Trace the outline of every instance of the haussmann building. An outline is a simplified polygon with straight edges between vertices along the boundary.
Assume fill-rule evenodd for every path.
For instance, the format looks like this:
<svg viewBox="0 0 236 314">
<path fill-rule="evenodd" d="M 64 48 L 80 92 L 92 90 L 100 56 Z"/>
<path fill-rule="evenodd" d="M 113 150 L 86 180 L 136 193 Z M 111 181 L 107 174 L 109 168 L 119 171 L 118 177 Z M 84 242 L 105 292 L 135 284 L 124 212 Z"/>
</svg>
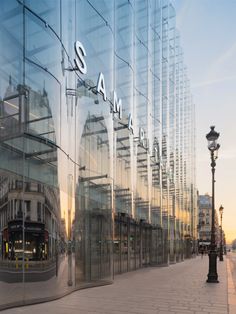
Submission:
<svg viewBox="0 0 236 314">
<path fill-rule="evenodd" d="M 186 67 L 184 63 L 179 34 L 175 26 L 175 11 L 169 0 L 1 0 L 0 5 L 0 271 L 0 308 L 53 299 L 76 289 L 111 283 L 117 274 L 149 266 L 159 266 L 182 261 L 195 253 L 197 246 L 196 212 L 197 204 L 195 181 L 195 126 L 194 109 Z"/>
</svg>

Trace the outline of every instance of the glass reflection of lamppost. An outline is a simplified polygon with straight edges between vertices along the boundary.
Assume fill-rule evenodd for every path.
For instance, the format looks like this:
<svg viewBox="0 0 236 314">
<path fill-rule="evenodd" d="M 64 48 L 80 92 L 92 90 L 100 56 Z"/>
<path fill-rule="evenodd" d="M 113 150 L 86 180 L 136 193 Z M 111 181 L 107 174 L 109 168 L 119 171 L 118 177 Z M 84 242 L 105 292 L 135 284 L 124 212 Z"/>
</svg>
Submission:
<svg viewBox="0 0 236 314">
<path fill-rule="evenodd" d="M 215 187 L 215 169 L 218 150 L 220 146 L 217 142 L 217 140 L 220 134 L 218 133 L 214 130 L 215 126 L 211 126 L 211 130 L 206 136 L 206 137 L 208 141 L 208 148 L 210 151 L 211 159 L 212 181 L 212 214 L 211 235 L 211 240 L 209 256 L 209 269 L 207 282 L 210 283 L 218 283 L 217 264 L 217 253 L 216 249 L 215 232 Z"/>
<path fill-rule="evenodd" d="M 222 231 L 222 223 L 223 209 L 224 209 L 222 205 L 221 205 L 219 209 L 221 223 L 220 236 L 220 253 L 219 260 L 221 261 L 225 260 L 223 258 L 223 246 Z"/>
<path fill-rule="evenodd" d="M 68 243 L 67 247 L 68 259 L 68 286 L 72 286 L 73 285 L 72 276 L 72 243 L 71 224 L 71 220 L 72 202 L 72 189 L 73 177 L 70 173 L 68 176 Z"/>
</svg>

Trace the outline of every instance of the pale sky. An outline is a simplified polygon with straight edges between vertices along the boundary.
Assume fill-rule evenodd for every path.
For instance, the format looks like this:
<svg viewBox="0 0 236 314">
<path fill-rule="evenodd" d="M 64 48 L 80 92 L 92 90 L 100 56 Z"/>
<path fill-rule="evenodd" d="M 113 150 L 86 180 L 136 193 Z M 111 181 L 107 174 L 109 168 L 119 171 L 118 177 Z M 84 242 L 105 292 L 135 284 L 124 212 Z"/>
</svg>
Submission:
<svg viewBox="0 0 236 314">
<path fill-rule="evenodd" d="M 221 145 L 216 163 L 216 172 L 215 201 L 217 211 L 222 203 L 224 208 L 223 219 L 223 228 L 226 233 L 227 241 L 230 242 L 236 237 L 236 0 L 172 0 L 173 4 L 176 9 L 177 21 L 177 27 L 180 31 L 185 62 L 188 68 L 189 77 L 191 82 L 193 98 L 196 105 L 196 122 L 197 126 L 196 130 L 197 138 L 196 142 L 197 154 L 197 187 L 200 194 L 211 193 L 211 179 L 210 156 L 207 146 L 207 141 L 205 136 L 210 130 L 210 125 L 215 125 L 215 130 L 220 132 L 219 143 Z"/>
</svg>

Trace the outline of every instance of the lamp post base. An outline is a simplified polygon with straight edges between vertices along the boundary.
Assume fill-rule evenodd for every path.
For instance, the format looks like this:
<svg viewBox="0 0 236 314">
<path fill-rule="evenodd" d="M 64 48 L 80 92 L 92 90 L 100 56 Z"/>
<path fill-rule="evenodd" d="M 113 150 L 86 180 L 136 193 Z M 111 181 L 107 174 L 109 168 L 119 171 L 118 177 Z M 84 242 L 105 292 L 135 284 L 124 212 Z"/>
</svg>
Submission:
<svg viewBox="0 0 236 314">
<path fill-rule="evenodd" d="M 209 269 L 208 278 L 206 282 L 211 283 L 219 283 L 218 279 L 217 268 L 217 252 L 215 250 L 211 250 L 209 254 Z"/>
</svg>

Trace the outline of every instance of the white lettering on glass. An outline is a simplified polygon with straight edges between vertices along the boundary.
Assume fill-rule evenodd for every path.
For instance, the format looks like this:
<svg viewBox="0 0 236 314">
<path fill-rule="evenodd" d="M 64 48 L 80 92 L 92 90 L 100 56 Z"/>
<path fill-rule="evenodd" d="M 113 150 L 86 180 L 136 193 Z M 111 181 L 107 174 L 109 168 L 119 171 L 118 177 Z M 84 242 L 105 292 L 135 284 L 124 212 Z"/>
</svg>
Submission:
<svg viewBox="0 0 236 314">
<path fill-rule="evenodd" d="M 113 93 L 113 112 L 115 113 L 119 113 L 119 119 L 122 119 L 122 100 L 117 98 L 117 95 L 115 91 Z"/>
<path fill-rule="evenodd" d="M 131 113 L 130 113 L 128 117 L 128 129 L 132 131 L 132 135 L 134 132 L 133 125 L 133 121 Z"/>
<path fill-rule="evenodd" d="M 157 147 L 154 147 L 154 153 L 155 161 L 157 164 L 158 160 L 158 152 Z"/>
<path fill-rule="evenodd" d="M 86 56 L 86 52 L 84 47 L 81 42 L 77 41 L 76 41 L 74 45 L 74 46 L 76 57 L 74 60 L 76 66 L 76 70 L 79 70 L 82 74 L 86 74 L 87 72 L 87 66 L 84 57 Z"/>
<path fill-rule="evenodd" d="M 143 129 L 143 128 L 140 127 L 139 130 L 139 140 L 141 145 L 144 146 L 145 133 Z"/>
<path fill-rule="evenodd" d="M 98 77 L 97 86 L 97 92 L 102 94 L 103 96 L 104 101 L 106 101 L 107 97 L 106 99 L 106 95 L 105 82 L 104 76 L 102 72 L 100 72 Z"/>
</svg>

